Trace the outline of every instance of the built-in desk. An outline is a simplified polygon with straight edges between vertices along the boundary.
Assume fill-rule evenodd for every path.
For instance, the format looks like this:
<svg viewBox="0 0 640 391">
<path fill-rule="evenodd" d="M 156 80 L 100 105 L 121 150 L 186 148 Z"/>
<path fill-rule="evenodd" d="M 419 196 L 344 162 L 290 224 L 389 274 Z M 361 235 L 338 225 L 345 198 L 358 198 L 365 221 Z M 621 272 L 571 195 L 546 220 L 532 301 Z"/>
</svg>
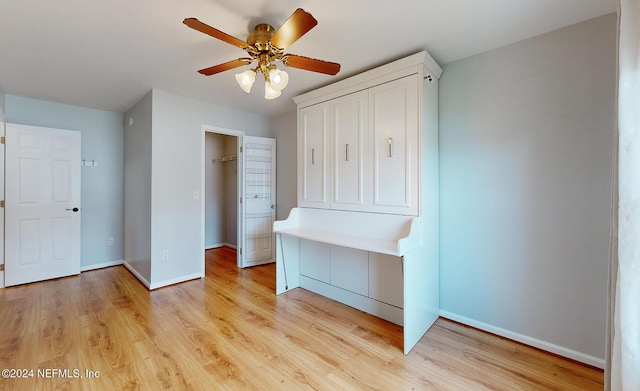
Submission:
<svg viewBox="0 0 640 391">
<path fill-rule="evenodd" d="M 423 244 L 423 225 L 420 217 L 412 216 L 307 208 L 293 208 L 287 220 L 274 222 L 274 231 L 277 235 L 277 254 L 276 293 L 281 294 L 297 287 L 301 287 L 400 325 L 404 326 L 404 353 L 408 353 L 436 319 L 438 315 L 438 264 L 423 254 L 427 250 Z"/>
<path fill-rule="evenodd" d="M 288 219 L 274 222 L 274 231 L 278 233 L 340 246 L 348 247 L 401 257 L 409 251 L 421 246 L 421 228 L 418 217 L 375 213 L 368 213 L 325 209 L 303 208 L 292 208 Z"/>
</svg>

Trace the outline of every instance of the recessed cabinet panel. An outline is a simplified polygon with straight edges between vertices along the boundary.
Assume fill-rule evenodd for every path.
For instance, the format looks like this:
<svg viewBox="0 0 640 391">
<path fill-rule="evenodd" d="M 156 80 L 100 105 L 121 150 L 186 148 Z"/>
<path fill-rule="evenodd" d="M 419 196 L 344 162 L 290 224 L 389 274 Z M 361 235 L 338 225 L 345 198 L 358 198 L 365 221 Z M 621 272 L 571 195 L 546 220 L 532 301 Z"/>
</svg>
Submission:
<svg viewBox="0 0 640 391">
<path fill-rule="evenodd" d="M 329 207 L 327 172 L 327 167 L 328 115 L 328 105 L 321 104 L 301 109 L 299 115 L 299 128 L 299 170 L 302 174 L 299 185 L 299 206 L 322 207 Z"/>
<path fill-rule="evenodd" d="M 369 252 L 369 297 L 376 300 L 384 302 L 388 304 L 403 308 L 403 281 L 402 258 L 384 254 Z"/>
<path fill-rule="evenodd" d="M 418 126 L 417 115 L 418 103 L 416 74 L 407 77 L 374 87 L 369 90 L 370 114 L 374 148 L 373 163 L 373 207 L 375 211 L 418 215 Z"/>
<path fill-rule="evenodd" d="M 333 100 L 332 109 L 334 165 L 333 178 L 333 197 L 332 208 L 336 209 L 359 210 L 365 205 L 365 197 L 369 195 L 370 191 L 365 191 L 365 186 L 370 182 L 365 180 L 365 167 L 368 163 L 368 155 L 366 138 L 367 120 L 367 106 L 368 96 L 367 91 L 363 91 Z"/>
<path fill-rule="evenodd" d="M 333 245 L 331 248 L 331 284 L 346 290 L 366 296 L 368 295 L 368 252 L 363 250 L 356 249 Z"/>
<path fill-rule="evenodd" d="M 326 283 L 330 283 L 331 274 L 330 271 L 331 245 L 324 243 L 301 239 L 299 245 L 299 260 L 300 274 Z"/>
</svg>

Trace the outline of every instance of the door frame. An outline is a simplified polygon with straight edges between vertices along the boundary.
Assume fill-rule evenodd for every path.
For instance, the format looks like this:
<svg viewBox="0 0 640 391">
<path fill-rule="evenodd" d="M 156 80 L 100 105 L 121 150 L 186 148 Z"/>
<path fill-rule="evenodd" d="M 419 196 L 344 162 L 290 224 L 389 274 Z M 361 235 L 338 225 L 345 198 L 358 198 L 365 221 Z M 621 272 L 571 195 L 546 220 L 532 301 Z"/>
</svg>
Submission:
<svg viewBox="0 0 640 391">
<path fill-rule="evenodd" d="M 3 142 L 0 147 L 0 196 L 3 201 L 5 198 L 5 145 Z M 0 207 L 0 264 L 5 265 L 4 249 L 5 241 L 5 209 Z M 1 106 L 0 108 L 0 136 L 4 138 L 6 135 L 6 125 Z M 4 271 L 0 271 L 0 288 L 5 288 L 5 280 Z"/>
<path fill-rule="evenodd" d="M 201 148 L 201 183 L 200 187 L 201 215 L 201 244 L 200 248 L 205 252 L 205 206 L 206 196 L 205 192 L 206 186 L 206 172 L 205 168 L 207 163 L 205 154 L 206 146 L 205 138 L 207 133 L 219 134 L 229 136 L 235 136 L 237 139 L 237 146 L 238 152 L 243 142 L 244 131 L 241 131 L 214 126 L 202 125 Z M 243 224 L 241 217 L 242 209 L 237 199 L 238 206 L 237 211 L 237 231 L 236 236 L 237 248 L 239 249 L 241 245 Z M 238 154 L 237 187 L 237 193 L 239 197 L 242 189 L 242 179 L 243 181 L 241 166 L 241 156 Z M 237 251 L 236 262 L 239 268 L 242 262 L 240 251 Z M 202 275 L 205 276 L 205 256 L 202 259 Z"/>
</svg>

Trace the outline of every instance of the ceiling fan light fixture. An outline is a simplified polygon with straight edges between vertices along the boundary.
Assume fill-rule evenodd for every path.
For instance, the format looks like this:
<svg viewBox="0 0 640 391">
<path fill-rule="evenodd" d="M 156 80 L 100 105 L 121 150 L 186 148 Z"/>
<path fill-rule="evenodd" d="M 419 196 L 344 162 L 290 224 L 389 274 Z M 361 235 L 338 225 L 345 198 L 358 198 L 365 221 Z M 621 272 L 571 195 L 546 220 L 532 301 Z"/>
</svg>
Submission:
<svg viewBox="0 0 640 391">
<path fill-rule="evenodd" d="M 269 71 L 269 78 L 272 88 L 278 91 L 282 91 L 288 84 L 289 79 L 287 71 L 283 71 L 276 68 L 274 68 Z"/>
<path fill-rule="evenodd" d="M 241 73 L 235 74 L 235 78 L 239 85 L 245 93 L 249 93 L 255 81 L 256 73 L 252 68 Z"/>
<path fill-rule="evenodd" d="M 336 75 L 340 69 L 340 64 L 283 52 L 291 45 L 313 28 L 318 22 L 312 15 L 301 8 L 297 8 L 291 15 L 277 30 L 267 23 L 258 24 L 248 36 L 246 41 L 237 38 L 204 23 L 193 17 L 184 19 L 183 23 L 190 28 L 237 47 L 246 51 L 249 56 L 226 62 L 210 67 L 198 70 L 202 75 L 209 76 L 257 62 L 257 67 L 234 75 L 243 92 L 250 93 L 258 72 L 262 73 L 266 82 L 265 89 L 265 99 L 274 99 L 281 95 L 282 90 L 287 87 L 289 79 L 287 72 L 277 69 L 274 61 L 281 61 L 285 66 L 330 75 Z"/>
<path fill-rule="evenodd" d="M 265 99 L 270 100 L 270 99 L 274 99 L 280 96 L 281 95 L 281 91 L 277 90 L 278 89 L 273 88 L 272 83 L 271 83 L 267 81 L 265 84 Z"/>
</svg>

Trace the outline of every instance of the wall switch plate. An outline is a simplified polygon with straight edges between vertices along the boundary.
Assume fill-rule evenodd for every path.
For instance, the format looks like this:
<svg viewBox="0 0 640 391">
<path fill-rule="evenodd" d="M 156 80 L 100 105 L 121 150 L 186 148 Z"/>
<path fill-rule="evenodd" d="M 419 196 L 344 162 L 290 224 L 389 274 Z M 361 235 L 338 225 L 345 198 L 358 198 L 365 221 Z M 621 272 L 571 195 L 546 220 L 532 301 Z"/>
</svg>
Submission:
<svg viewBox="0 0 640 391">
<path fill-rule="evenodd" d="M 162 255 L 162 260 L 168 260 L 169 258 L 168 250 L 163 250 Z"/>
<path fill-rule="evenodd" d="M 193 194 L 193 200 L 199 200 L 200 198 L 200 192 L 198 191 L 194 191 Z"/>
<path fill-rule="evenodd" d="M 114 241 L 113 237 L 109 237 L 111 238 L 108 238 L 107 244 L 110 246 L 112 246 L 114 242 Z"/>
</svg>

